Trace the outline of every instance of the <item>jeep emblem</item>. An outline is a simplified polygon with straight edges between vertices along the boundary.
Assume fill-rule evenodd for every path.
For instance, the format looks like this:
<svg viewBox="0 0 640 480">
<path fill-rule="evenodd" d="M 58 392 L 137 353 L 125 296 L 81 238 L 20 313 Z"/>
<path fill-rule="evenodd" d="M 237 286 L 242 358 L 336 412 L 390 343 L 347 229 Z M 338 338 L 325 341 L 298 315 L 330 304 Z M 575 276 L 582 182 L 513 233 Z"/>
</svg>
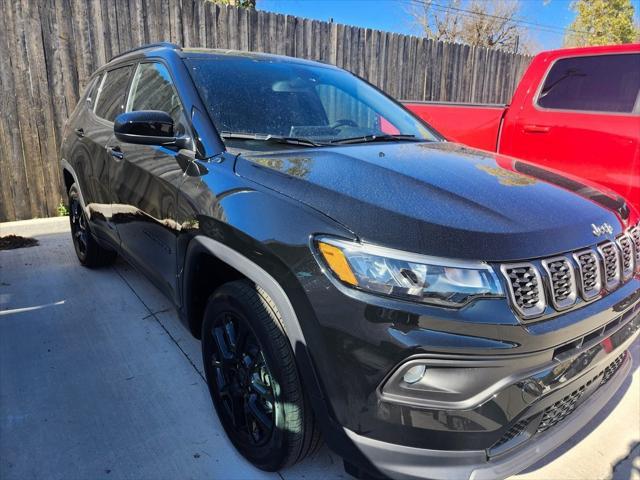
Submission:
<svg viewBox="0 0 640 480">
<path fill-rule="evenodd" d="M 592 233 L 597 237 L 599 237 L 604 234 L 612 234 L 613 232 L 613 227 L 609 224 L 605 222 L 605 223 L 602 224 L 598 226 L 599 225 L 592 224 Z"/>
</svg>

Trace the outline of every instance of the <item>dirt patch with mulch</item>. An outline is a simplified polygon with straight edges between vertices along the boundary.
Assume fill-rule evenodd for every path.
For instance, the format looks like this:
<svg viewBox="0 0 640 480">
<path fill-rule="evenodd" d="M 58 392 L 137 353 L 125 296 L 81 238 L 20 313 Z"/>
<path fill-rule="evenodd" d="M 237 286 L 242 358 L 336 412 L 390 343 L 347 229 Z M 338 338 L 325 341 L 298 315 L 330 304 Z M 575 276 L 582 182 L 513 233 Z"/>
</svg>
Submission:
<svg viewBox="0 0 640 480">
<path fill-rule="evenodd" d="M 23 237 L 15 235 L 9 235 L 0 237 L 0 250 L 6 250 L 22 248 L 31 247 L 39 245 L 39 243 L 37 239 L 27 237 Z"/>
</svg>

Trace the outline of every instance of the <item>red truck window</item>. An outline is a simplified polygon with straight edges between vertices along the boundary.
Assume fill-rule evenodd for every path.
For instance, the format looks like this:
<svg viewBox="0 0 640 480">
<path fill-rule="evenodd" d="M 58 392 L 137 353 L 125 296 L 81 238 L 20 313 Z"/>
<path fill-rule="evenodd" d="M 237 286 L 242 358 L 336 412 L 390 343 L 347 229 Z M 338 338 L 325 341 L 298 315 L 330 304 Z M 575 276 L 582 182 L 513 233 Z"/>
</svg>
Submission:
<svg viewBox="0 0 640 480">
<path fill-rule="evenodd" d="M 573 110 L 584 111 L 630 113 L 638 110 L 639 104 L 638 100 L 640 89 L 640 54 L 617 54 L 611 55 L 584 56 L 560 59 L 553 64 L 545 80 L 537 100 L 538 106 L 547 109 Z"/>
</svg>

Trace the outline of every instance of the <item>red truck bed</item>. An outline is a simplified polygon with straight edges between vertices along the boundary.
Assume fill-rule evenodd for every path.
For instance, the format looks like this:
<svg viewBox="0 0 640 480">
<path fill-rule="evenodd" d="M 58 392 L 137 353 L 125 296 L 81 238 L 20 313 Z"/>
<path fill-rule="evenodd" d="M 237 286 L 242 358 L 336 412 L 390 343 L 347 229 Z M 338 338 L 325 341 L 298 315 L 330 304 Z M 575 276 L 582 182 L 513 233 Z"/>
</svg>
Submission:
<svg viewBox="0 0 640 480">
<path fill-rule="evenodd" d="M 436 129 L 449 140 L 485 150 L 496 151 L 498 135 L 503 117 L 506 109 L 506 105 L 485 104 L 444 103 L 437 102 L 406 102 L 405 106 Z"/>
</svg>

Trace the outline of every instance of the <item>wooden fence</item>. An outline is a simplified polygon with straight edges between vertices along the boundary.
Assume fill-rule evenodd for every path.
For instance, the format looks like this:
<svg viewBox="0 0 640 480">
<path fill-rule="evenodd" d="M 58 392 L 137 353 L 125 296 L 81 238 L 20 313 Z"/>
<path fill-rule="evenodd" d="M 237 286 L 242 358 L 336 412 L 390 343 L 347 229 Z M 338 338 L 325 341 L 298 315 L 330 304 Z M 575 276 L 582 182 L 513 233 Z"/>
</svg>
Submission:
<svg viewBox="0 0 640 480">
<path fill-rule="evenodd" d="M 403 99 L 501 103 L 508 101 L 519 78 L 530 61 L 530 57 L 463 45 L 429 41 L 425 39 L 259 11 L 223 6 L 201 0 L 0 0 L 0 51 L 3 55 L 0 66 L 0 221 L 56 215 L 56 206 L 65 199 L 57 156 L 63 127 L 91 73 L 114 55 L 144 43 L 170 41 L 186 46 L 214 47 L 275 53 L 324 61 L 347 69 L 367 79 L 395 97 Z"/>
</svg>

